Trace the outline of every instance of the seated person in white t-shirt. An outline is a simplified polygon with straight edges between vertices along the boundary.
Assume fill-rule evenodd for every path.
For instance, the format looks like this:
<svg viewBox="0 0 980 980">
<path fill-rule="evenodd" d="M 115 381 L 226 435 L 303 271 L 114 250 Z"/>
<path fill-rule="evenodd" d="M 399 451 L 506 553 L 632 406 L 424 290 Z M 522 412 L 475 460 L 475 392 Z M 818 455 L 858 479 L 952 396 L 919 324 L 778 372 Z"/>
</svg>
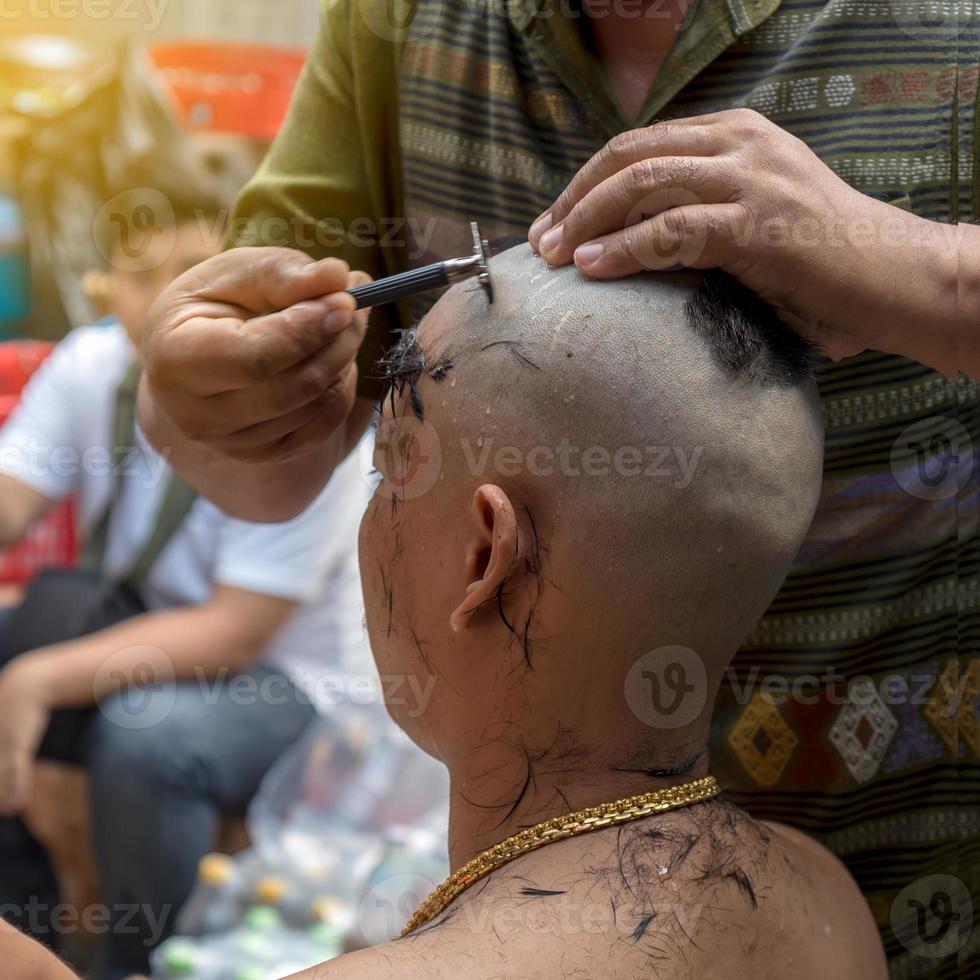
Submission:
<svg viewBox="0 0 980 980">
<path fill-rule="evenodd" d="M 244 810 L 269 767 L 313 719 L 324 678 L 372 670 L 364 633 L 356 548 L 357 527 L 370 493 L 353 454 L 307 511 L 286 524 L 258 525 L 230 518 L 204 499 L 197 499 L 138 589 L 149 612 L 97 633 L 16 656 L 0 674 L 0 916 L 52 946 L 58 945 L 50 916 L 58 897 L 47 858 L 18 816 L 30 799 L 32 767 L 53 713 L 96 704 L 77 746 L 78 760 L 90 773 L 94 841 L 109 918 L 95 975 L 104 980 L 147 971 L 149 951 L 173 928 L 175 914 L 193 887 L 198 860 L 213 847 L 219 814 Z M 139 329 L 154 298 L 171 280 L 218 249 L 217 208 L 174 202 L 175 217 L 134 240 L 134 225 L 114 242 L 112 306 L 118 323 L 73 331 L 33 379 L 18 410 L 0 433 L 0 549 L 13 543 L 48 509 L 71 494 L 76 498 L 84 538 L 110 513 L 102 571 L 110 577 L 124 574 L 149 539 L 170 472 L 137 428 L 117 486 L 111 463 L 117 388 L 135 359 Z M 140 208 L 138 192 L 128 203 Z"/>
</svg>

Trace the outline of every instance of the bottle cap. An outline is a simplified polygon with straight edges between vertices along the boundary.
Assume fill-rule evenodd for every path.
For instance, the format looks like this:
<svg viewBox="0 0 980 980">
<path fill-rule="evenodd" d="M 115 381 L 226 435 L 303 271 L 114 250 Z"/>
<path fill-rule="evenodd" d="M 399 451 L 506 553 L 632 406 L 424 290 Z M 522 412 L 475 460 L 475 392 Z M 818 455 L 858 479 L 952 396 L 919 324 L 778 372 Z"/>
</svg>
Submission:
<svg viewBox="0 0 980 980">
<path fill-rule="evenodd" d="M 259 905 L 250 908 L 245 912 L 244 920 L 247 927 L 252 931 L 263 932 L 275 930 L 282 925 L 282 918 L 278 911 L 272 907 Z"/>
<path fill-rule="evenodd" d="M 222 854 L 207 854 L 200 860 L 198 870 L 199 880 L 203 883 L 210 886 L 219 886 L 227 883 L 232 877 L 234 873 L 234 862 L 229 856 Z"/>
<path fill-rule="evenodd" d="M 253 895 L 261 902 L 271 905 L 279 904 L 286 895 L 286 884 L 280 877 L 268 876 L 260 879 L 255 883 Z"/>
<path fill-rule="evenodd" d="M 167 971 L 175 976 L 191 976 L 195 971 L 195 959 L 193 947 L 186 943 L 179 942 L 168 946 L 164 960 Z"/>
</svg>

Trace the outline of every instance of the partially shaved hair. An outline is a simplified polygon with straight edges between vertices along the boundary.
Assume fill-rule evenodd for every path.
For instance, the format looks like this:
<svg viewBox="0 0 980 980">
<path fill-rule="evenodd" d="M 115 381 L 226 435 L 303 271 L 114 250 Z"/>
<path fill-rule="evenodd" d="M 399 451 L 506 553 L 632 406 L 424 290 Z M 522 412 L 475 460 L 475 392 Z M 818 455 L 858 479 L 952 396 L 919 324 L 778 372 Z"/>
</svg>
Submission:
<svg viewBox="0 0 980 980">
<path fill-rule="evenodd" d="M 725 665 L 776 593 L 812 519 L 821 482 L 823 431 L 819 401 L 812 378 L 813 352 L 758 298 L 725 273 L 661 273 L 608 282 L 587 280 L 573 266 L 554 270 L 524 245 L 493 258 L 494 305 L 473 282 L 454 286 L 381 364 L 392 401 L 407 394 L 404 410 L 436 427 L 443 446 L 444 475 L 470 483 L 499 482 L 532 516 L 542 552 L 576 570 L 572 582 L 557 583 L 586 597 L 613 596 L 616 618 L 604 598 L 595 612 L 627 624 L 629 654 L 656 644 L 684 643 Z M 473 460 L 488 445 L 509 447 L 528 464 L 568 446 L 578 450 L 580 461 L 571 467 L 556 461 L 549 473 L 531 464 L 503 475 L 492 463 L 474 473 Z"/>
</svg>

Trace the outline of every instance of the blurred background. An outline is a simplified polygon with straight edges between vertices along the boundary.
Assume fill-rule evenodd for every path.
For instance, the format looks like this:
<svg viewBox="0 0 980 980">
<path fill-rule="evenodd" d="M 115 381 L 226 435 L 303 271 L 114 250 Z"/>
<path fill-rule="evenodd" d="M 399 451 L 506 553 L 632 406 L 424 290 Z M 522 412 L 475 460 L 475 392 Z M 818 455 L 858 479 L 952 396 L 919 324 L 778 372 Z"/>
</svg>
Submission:
<svg viewBox="0 0 980 980">
<path fill-rule="evenodd" d="M 98 279 L 87 278 L 102 262 L 89 232 L 98 212 L 116 189 L 139 180 L 152 187 L 172 171 L 168 161 L 178 161 L 183 169 L 200 167 L 225 180 L 230 192 L 247 179 L 279 127 L 319 19 L 315 0 L 14 0 L 0 3 L 0 337 L 61 338 L 70 326 L 92 321 L 99 313 Z"/>
<path fill-rule="evenodd" d="M 318 22 L 318 0 L 0 0 L 0 425 L 14 412 L 31 377 L 71 329 L 109 320 L 112 267 L 95 232 L 115 197 L 132 188 L 167 189 L 175 181 L 208 185 L 227 209 L 259 164 L 282 122 Z M 378 702 L 321 719 L 270 773 L 249 814 L 228 819 L 214 853 L 201 862 L 199 885 L 177 923 L 179 935 L 154 953 L 154 977 L 240 978 L 248 980 L 280 976 L 351 949 L 392 938 L 424 895 L 448 870 L 445 841 L 447 783 L 443 768 L 407 743 Z M 82 774 L 40 766 L 27 823 L 54 860 L 63 899 L 84 925 L 58 938 L 57 946 L 84 975 L 99 937 L 86 932 L 83 912 L 100 902 L 99 878 L 87 840 L 90 832 Z M 0 606 L 17 604 L 24 589 L 44 567 L 72 565 L 77 559 L 76 519 L 70 499 L 35 524 L 26 538 L 0 556 Z"/>
</svg>

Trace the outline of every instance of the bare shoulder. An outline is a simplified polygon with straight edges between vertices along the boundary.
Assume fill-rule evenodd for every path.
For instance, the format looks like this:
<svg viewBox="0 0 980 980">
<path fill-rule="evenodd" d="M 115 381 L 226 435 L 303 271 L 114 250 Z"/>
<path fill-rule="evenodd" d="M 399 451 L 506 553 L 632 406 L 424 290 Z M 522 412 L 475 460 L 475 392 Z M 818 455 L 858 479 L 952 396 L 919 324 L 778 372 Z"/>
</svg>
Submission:
<svg viewBox="0 0 980 980">
<path fill-rule="evenodd" d="M 815 942 L 826 942 L 828 948 L 849 950 L 851 957 L 859 959 L 861 974 L 871 980 L 886 980 L 887 968 L 879 932 L 868 904 L 854 879 L 841 860 L 824 846 L 804 832 L 781 823 L 761 821 L 763 825 L 783 847 L 786 853 L 792 853 L 806 869 L 811 899 L 815 904 L 811 911 Z"/>
<path fill-rule="evenodd" d="M 412 944 L 396 941 L 354 952 L 326 962 L 285 980 L 417 980 L 421 976 L 436 978 L 444 975 L 438 955 L 434 955 L 431 949 L 423 951 L 413 948 Z M 464 974 L 455 973 L 456 978 Z"/>
<path fill-rule="evenodd" d="M 348 954 L 319 965 L 287 979 L 288 980 L 375 980 L 375 978 L 395 978 L 409 975 L 404 971 L 394 968 L 391 962 L 382 953 L 383 947 L 376 947 Z"/>
<path fill-rule="evenodd" d="M 409 966 L 397 952 L 388 949 L 395 944 L 387 943 L 385 945 L 361 950 L 337 958 L 286 978 L 286 980 L 380 980 L 380 978 L 407 978 L 412 974 Z"/>
<path fill-rule="evenodd" d="M 293 980 L 550 980 L 557 975 L 627 980 L 658 975 L 676 980 L 813 980 L 831 975 L 839 980 L 886 980 L 885 961 L 877 928 L 861 892 L 843 864 L 817 841 L 790 827 L 758 821 L 728 804 L 720 804 L 636 823 L 628 828 L 575 838 L 526 855 L 465 892 L 450 908 L 413 936 L 331 961 Z"/>
</svg>

